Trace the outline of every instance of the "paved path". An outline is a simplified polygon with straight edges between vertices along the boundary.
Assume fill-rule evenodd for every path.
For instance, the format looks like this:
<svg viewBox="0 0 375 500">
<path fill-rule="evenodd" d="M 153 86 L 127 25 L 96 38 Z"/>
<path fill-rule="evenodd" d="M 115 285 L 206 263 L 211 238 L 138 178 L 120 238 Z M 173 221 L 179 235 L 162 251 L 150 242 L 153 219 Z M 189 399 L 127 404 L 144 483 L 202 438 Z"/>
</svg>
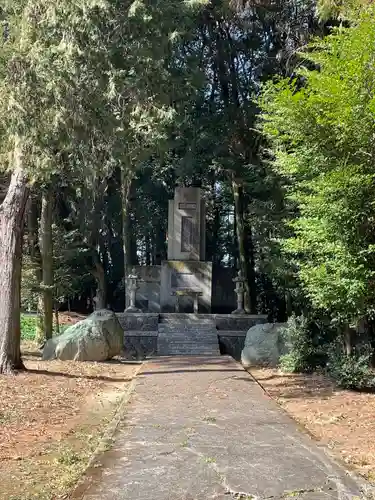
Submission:
<svg viewBox="0 0 375 500">
<path fill-rule="evenodd" d="M 158 358 L 144 365 L 138 378 L 135 391 L 128 406 L 127 414 L 112 451 L 103 456 L 103 470 L 94 477 L 83 498 L 87 500 L 243 500 L 272 498 L 277 499 L 288 498 L 314 500 L 367 498 L 356 482 L 304 433 L 299 430 L 297 426 L 239 365 L 228 357 L 180 357 L 176 358 Z"/>
</svg>

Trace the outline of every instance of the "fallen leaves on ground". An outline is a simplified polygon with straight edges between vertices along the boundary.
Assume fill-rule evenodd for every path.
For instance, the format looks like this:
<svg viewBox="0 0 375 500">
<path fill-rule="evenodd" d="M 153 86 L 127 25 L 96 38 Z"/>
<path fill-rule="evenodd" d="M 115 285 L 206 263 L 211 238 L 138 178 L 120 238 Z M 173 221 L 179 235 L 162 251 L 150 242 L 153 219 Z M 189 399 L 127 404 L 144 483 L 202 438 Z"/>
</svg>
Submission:
<svg viewBox="0 0 375 500">
<path fill-rule="evenodd" d="M 375 434 L 375 394 L 342 390 L 324 375 L 316 374 L 311 375 L 303 374 L 283 374 L 275 369 L 252 369 L 251 373 L 271 396 L 279 402 L 293 418 L 303 425 L 315 438 L 321 441 L 348 464 L 352 465 L 363 475 L 371 480 L 375 480 L 375 442 L 372 438 Z"/>
<path fill-rule="evenodd" d="M 136 366 L 115 361 L 106 363 L 87 363 L 52 361 L 44 362 L 33 353 L 23 358 L 27 371 L 12 377 L 0 377 L 0 485 L 0 499 L 20 499 L 32 498 L 30 490 L 37 486 L 37 482 L 43 481 L 46 485 L 50 480 L 49 474 L 56 476 L 67 466 L 72 466 L 76 460 L 87 460 L 103 429 L 103 425 L 111 418 L 123 393 L 134 374 Z M 58 498 L 53 496 L 42 497 L 40 493 L 36 498 Z"/>
</svg>

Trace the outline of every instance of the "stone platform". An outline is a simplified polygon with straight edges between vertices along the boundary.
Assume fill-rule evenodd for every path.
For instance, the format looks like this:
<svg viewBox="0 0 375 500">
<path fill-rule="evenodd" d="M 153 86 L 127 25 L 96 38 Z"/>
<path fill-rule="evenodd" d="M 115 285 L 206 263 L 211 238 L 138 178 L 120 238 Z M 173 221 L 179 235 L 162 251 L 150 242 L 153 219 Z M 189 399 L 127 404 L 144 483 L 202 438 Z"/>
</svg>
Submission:
<svg viewBox="0 0 375 500">
<path fill-rule="evenodd" d="M 201 344 L 203 354 L 209 353 L 204 348 L 204 336 L 207 335 L 207 343 L 212 344 L 212 328 L 208 329 L 202 326 L 209 323 L 216 332 L 220 353 L 230 355 L 239 361 L 248 329 L 257 324 L 267 323 L 267 315 L 242 315 L 220 314 L 164 313 L 118 313 L 117 315 L 124 332 L 124 350 L 129 358 L 142 359 L 158 355 L 167 354 L 166 343 L 168 339 L 166 328 L 160 326 L 166 324 L 177 327 L 170 329 L 170 342 L 177 341 L 175 333 L 179 333 L 182 339 L 181 325 L 185 325 L 190 332 L 195 325 L 194 333 L 202 338 L 194 338 Z M 187 349 L 180 354 L 197 354 L 191 334 L 191 353 Z M 163 337 L 163 342 L 157 342 L 161 333 Z"/>
</svg>

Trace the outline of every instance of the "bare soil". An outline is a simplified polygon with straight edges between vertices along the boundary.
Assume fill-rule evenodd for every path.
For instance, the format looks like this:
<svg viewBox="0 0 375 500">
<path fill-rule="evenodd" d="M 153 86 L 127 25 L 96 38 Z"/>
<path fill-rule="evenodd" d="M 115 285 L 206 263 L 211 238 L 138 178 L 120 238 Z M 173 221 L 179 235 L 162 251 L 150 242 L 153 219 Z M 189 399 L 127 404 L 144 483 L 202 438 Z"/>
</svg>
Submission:
<svg viewBox="0 0 375 500">
<path fill-rule="evenodd" d="M 283 374 L 275 369 L 251 369 L 251 373 L 267 392 L 272 397 L 296 420 L 301 424 L 318 440 L 331 449 L 336 456 L 355 468 L 360 474 L 371 481 L 375 481 L 375 394 L 342 390 L 324 375 L 316 374 L 311 375 L 301 374 Z"/>
<path fill-rule="evenodd" d="M 69 325 L 77 323 L 79 321 L 83 320 L 88 316 L 79 313 L 73 312 L 59 312 L 59 324 L 64 325 Z"/>
<path fill-rule="evenodd" d="M 32 498 L 42 500 L 64 498 L 64 494 L 72 487 L 86 466 L 92 453 L 97 446 L 107 423 L 111 420 L 125 391 L 133 377 L 138 366 L 134 364 L 122 363 L 119 359 L 106 363 L 88 363 L 52 361 L 45 362 L 40 360 L 37 352 L 31 352 L 28 344 L 28 353 L 23 357 L 27 370 L 13 377 L 0 377 L 0 500 L 28 500 Z"/>
</svg>

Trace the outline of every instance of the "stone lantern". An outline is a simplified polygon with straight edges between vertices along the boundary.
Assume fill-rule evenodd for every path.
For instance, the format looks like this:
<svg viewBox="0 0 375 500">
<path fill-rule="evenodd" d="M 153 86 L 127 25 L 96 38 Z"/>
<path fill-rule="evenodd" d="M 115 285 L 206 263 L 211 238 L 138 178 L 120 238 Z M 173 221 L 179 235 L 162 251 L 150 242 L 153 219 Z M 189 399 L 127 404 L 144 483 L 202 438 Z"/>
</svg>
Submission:
<svg viewBox="0 0 375 500">
<path fill-rule="evenodd" d="M 244 309 L 244 305 L 245 279 L 243 275 L 241 270 L 239 270 L 237 276 L 232 280 L 235 284 L 235 292 L 237 296 L 237 309 L 230 314 L 246 314 L 246 311 Z"/>
<path fill-rule="evenodd" d="M 129 313 L 138 313 L 142 311 L 136 307 L 136 292 L 139 288 L 138 283 L 139 278 L 136 273 L 135 268 L 133 268 L 127 279 L 128 282 L 127 287 L 128 285 L 129 295 L 129 305 L 124 312 Z"/>
</svg>

